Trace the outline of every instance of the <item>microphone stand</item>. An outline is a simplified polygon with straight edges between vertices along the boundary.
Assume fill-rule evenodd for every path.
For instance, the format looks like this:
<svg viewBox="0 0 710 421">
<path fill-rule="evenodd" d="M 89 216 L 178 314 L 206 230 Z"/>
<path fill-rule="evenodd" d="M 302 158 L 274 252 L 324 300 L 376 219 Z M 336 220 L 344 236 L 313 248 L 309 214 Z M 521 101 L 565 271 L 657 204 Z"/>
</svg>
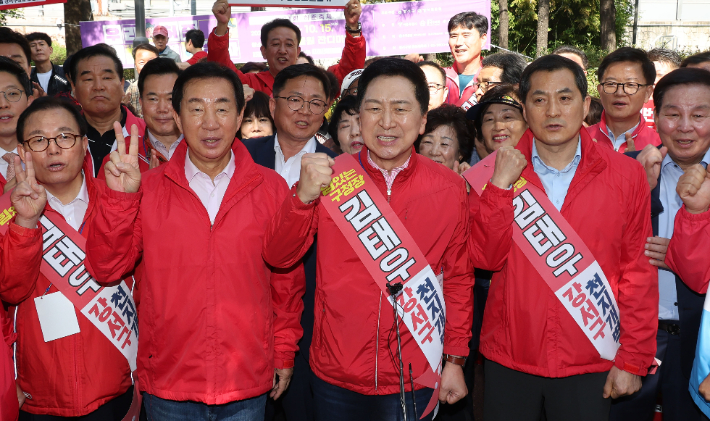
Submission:
<svg viewBox="0 0 710 421">
<path fill-rule="evenodd" d="M 401 338 L 399 324 L 399 319 L 397 311 L 397 304 L 396 297 L 399 292 L 403 289 L 403 285 L 400 283 L 390 284 L 388 281 L 387 286 L 393 301 L 393 308 L 396 325 L 398 349 L 400 384 L 400 401 L 403 413 L 403 421 L 407 421 L 408 420 L 406 408 L 406 402 L 404 382 L 404 370 L 401 347 Z"/>
</svg>

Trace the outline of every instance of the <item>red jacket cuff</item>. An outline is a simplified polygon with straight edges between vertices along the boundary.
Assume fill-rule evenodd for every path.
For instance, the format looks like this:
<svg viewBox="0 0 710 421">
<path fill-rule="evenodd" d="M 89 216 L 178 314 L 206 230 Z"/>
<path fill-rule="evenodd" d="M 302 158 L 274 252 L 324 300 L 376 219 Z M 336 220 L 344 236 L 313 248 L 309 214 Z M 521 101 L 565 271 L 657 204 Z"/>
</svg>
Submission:
<svg viewBox="0 0 710 421">
<path fill-rule="evenodd" d="M 678 214 L 680 218 L 692 222 L 696 222 L 705 221 L 710 219 L 710 211 L 702 212 L 704 213 L 695 214 L 688 212 L 684 204 L 679 211 Z"/>
<path fill-rule="evenodd" d="M 456 346 L 456 344 L 447 344 L 445 340 L 445 344 L 443 349 L 443 353 L 446 354 L 459 356 L 466 357 L 470 354 L 470 349 L 466 343 L 464 346 Z"/>
<path fill-rule="evenodd" d="M 618 351 L 614 361 L 614 365 L 621 370 L 640 376 L 645 376 L 648 372 L 648 370 L 654 360 L 652 355 L 651 360 L 648 364 L 642 362 L 643 358 L 640 356 L 635 356 L 625 352 L 621 347 Z"/>
<path fill-rule="evenodd" d="M 143 190 L 141 185 L 137 193 L 131 193 L 119 192 L 106 187 L 105 194 L 111 204 L 125 202 L 133 202 L 138 201 L 142 198 Z"/>
<path fill-rule="evenodd" d="M 13 220 L 9 226 L 9 231 L 17 235 L 17 237 L 22 237 L 30 239 L 28 240 L 33 240 L 42 236 L 38 221 L 38 228 L 27 228 L 17 225 Z"/>
<path fill-rule="evenodd" d="M 283 352 L 281 353 L 276 353 L 274 360 L 274 364 L 275 368 L 280 369 L 294 368 L 294 362 L 295 352 Z"/>
</svg>

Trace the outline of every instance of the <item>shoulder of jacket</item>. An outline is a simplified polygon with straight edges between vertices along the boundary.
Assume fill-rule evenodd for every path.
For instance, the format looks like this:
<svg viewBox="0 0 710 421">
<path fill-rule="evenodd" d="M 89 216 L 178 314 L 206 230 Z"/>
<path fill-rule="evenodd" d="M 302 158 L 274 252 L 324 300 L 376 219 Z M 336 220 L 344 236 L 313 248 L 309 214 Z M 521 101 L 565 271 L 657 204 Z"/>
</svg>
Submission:
<svg viewBox="0 0 710 421">
<path fill-rule="evenodd" d="M 458 188 L 465 183 L 463 178 L 452 170 L 441 164 L 435 162 L 423 156 L 417 155 L 418 161 L 417 165 L 423 170 L 420 177 L 425 177 L 425 180 L 430 180 L 429 184 L 442 187 L 442 189 L 447 188 Z"/>
<path fill-rule="evenodd" d="M 645 172 L 640 163 L 633 157 L 613 150 L 614 149 L 603 147 L 597 147 L 598 152 L 607 163 L 607 171 L 609 171 L 612 178 L 619 179 L 624 179 L 623 184 L 628 185 L 641 181 L 645 183 L 647 182 Z"/>
</svg>

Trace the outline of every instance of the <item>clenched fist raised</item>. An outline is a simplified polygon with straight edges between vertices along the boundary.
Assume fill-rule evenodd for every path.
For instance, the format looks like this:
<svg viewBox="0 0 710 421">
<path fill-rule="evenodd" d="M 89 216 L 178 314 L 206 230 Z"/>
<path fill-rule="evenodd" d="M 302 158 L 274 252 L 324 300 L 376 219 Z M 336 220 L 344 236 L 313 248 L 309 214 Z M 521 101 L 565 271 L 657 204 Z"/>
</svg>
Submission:
<svg viewBox="0 0 710 421">
<path fill-rule="evenodd" d="M 303 155 L 301 162 L 301 169 L 299 183 L 297 189 L 297 195 L 302 202 L 307 204 L 319 198 L 321 192 L 321 188 L 327 187 L 331 181 L 333 171 L 331 167 L 334 165 L 334 160 L 324 153 L 312 153 Z"/>
<path fill-rule="evenodd" d="M 527 165 L 527 160 L 521 152 L 511 146 L 504 146 L 497 150 L 494 172 L 490 182 L 498 188 L 507 189 L 519 179 L 523 170 Z"/>
</svg>

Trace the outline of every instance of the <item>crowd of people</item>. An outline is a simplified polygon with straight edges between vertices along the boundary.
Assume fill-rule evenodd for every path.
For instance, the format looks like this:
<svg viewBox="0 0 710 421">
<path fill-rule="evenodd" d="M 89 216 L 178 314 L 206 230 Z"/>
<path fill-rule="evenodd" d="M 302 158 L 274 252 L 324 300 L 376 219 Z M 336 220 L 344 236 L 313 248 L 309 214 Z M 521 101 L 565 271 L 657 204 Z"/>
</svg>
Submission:
<svg viewBox="0 0 710 421">
<path fill-rule="evenodd" d="M 135 81 L 128 83 L 114 48 L 105 44 L 86 46 L 60 64 L 51 62 L 52 39 L 44 33 L 22 34 L 0 27 L 0 212 L 0 321 L 5 345 L 0 346 L 0 420 L 247 420 L 251 421 L 472 420 L 498 421 L 653 420 L 661 407 L 664 421 L 708 420 L 710 393 L 710 379 L 690 388 L 691 371 L 700 369 L 696 349 L 710 273 L 707 256 L 710 216 L 710 51 L 682 58 L 674 50 L 621 47 L 599 63 L 595 98 L 590 97 L 585 52 L 565 45 L 531 62 L 512 51 L 481 56 L 489 28 L 488 18 L 473 12 L 458 13 L 448 22 L 451 67 L 418 56 L 367 58 L 359 0 L 350 0 L 344 10 L 346 36 L 340 61 L 326 70 L 300 49 L 301 30 L 288 19 L 275 19 L 261 27 L 262 63 L 232 64 L 228 49 L 231 9 L 227 0 L 217 0 L 212 8 L 217 25 L 206 35 L 196 28 L 185 33 L 187 62 L 169 47 L 166 27 L 154 27 L 153 43 L 134 46 Z"/>
</svg>

